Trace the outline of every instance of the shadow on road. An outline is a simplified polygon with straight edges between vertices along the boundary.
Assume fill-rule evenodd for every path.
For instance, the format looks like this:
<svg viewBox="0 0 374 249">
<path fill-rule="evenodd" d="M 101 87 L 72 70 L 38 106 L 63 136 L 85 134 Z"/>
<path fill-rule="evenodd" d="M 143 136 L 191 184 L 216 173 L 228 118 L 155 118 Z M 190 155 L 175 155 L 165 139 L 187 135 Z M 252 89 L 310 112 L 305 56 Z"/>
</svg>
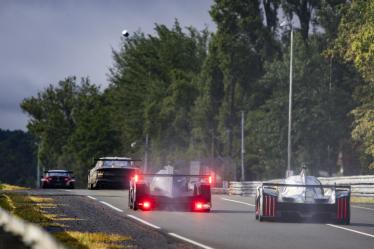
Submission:
<svg viewBox="0 0 374 249">
<path fill-rule="evenodd" d="M 350 226 L 365 227 L 367 227 L 374 228 L 374 224 L 360 223 L 351 223 Z"/>
<path fill-rule="evenodd" d="M 236 214 L 234 213 L 240 214 L 244 213 L 253 214 L 254 212 L 255 211 L 243 210 L 212 210 L 209 212 L 214 213 L 225 213 L 230 214 L 228 213 Z"/>
</svg>

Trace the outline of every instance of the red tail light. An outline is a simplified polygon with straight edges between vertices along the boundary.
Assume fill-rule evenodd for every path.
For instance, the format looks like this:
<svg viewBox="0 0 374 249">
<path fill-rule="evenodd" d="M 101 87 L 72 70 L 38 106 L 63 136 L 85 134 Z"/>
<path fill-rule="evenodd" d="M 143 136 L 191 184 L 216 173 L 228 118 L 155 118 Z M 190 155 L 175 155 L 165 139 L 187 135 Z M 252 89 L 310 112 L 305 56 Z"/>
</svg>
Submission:
<svg viewBox="0 0 374 249">
<path fill-rule="evenodd" d="M 212 184 L 212 176 L 209 176 L 208 179 L 209 184 Z"/>
<path fill-rule="evenodd" d="M 195 205 L 195 209 L 197 210 L 201 210 L 203 208 L 203 204 L 200 202 L 196 202 Z"/>
<path fill-rule="evenodd" d="M 144 203 L 143 201 L 143 208 L 145 209 L 149 209 L 151 207 L 151 203 L 149 201 L 145 201 Z"/>
<path fill-rule="evenodd" d="M 65 177 L 64 180 L 67 181 L 70 179 L 67 177 Z"/>
<path fill-rule="evenodd" d="M 139 176 L 136 174 L 134 177 L 134 181 L 137 182 L 139 181 Z"/>
</svg>

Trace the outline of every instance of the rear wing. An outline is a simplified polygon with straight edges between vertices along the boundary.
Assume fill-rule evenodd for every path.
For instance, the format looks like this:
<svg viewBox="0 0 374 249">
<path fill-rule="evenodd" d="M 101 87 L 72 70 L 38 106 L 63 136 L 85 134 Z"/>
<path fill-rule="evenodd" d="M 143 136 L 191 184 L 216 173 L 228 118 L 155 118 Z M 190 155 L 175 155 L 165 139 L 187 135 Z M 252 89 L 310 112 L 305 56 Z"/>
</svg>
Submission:
<svg viewBox="0 0 374 249">
<path fill-rule="evenodd" d="M 154 173 L 156 174 L 148 173 L 137 173 L 131 178 L 134 179 L 136 183 L 139 179 L 140 179 L 156 177 L 161 177 L 180 178 L 185 177 L 190 179 L 193 178 L 204 179 L 204 181 L 207 181 L 210 185 L 212 182 L 212 177 L 213 176 L 204 174 L 205 175 L 193 174 L 160 174 Z"/>
<path fill-rule="evenodd" d="M 160 174 L 154 173 L 156 174 L 146 173 L 138 173 L 139 176 L 156 176 L 173 177 L 197 177 L 202 178 L 207 177 L 211 177 L 211 175 L 205 175 L 189 174 Z"/>
<path fill-rule="evenodd" d="M 94 158 L 94 160 L 95 162 L 100 161 L 143 161 L 139 159 L 123 158 Z"/>
<path fill-rule="evenodd" d="M 351 191 L 351 186 L 349 185 L 340 185 L 332 184 L 334 185 L 329 184 L 323 185 L 325 184 L 317 185 L 319 184 L 314 185 L 308 184 L 301 185 L 303 184 L 295 184 L 277 183 L 272 183 L 266 182 L 261 184 L 262 187 L 301 187 L 320 188 L 329 188 L 341 190 L 346 190 Z"/>
<path fill-rule="evenodd" d="M 94 167 L 98 161 L 122 161 L 135 162 L 139 162 L 143 161 L 139 159 L 123 158 L 119 157 L 114 157 L 112 158 L 93 158 L 92 168 L 93 167 Z"/>
</svg>

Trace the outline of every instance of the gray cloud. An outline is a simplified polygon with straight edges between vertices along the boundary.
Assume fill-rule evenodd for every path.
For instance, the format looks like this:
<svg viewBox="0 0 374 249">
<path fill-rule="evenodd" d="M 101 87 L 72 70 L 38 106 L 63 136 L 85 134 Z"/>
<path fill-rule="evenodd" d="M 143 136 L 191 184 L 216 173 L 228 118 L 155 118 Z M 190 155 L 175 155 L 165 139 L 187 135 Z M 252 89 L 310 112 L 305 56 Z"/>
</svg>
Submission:
<svg viewBox="0 0 374 249">
<path fill-rule="evenodd" d="M 64 1 L 30 1 L 11 1 L 1 0 L 0 5 L 0 120 L 0 129 L 25 129 L 28 117 L 20 111 L 19 104 L 24 98 L 35 95 L 50 84 L 54 84 L 68 76 L 73 75 L 80 77 L 89 76 L 93 82 L 105 87 L 107 83 L 106 75 L 112 63 L 111 54 L 111 48 L 118 48 L 120 41 L 120 32 L 125 28 L 132 32 L 140 29 L 146 33 L 153 33 L 154 23 L 172 25 L 176 17 L 183 26 L 193 26 L 202 30 L 206 24 L 211 31 L 215 29 L 208 12 L 213 0 L 191 0 L 187 1 L 155 0 L 102 1 L 98 0 Z"/>
</svg>

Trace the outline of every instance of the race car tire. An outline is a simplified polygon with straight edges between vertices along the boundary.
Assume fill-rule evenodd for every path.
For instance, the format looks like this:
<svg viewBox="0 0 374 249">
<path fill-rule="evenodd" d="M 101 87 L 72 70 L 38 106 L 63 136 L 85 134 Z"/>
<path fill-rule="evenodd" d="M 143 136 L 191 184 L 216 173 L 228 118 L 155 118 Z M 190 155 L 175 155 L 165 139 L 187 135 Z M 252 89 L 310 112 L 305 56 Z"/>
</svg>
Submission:
<svg viewBox="0 0 374 249">
<path fill-rule="evenodd" d="M 258 199 L 256 195 L 255 200 L 255 206 L 256 204 L 255 211 L 255 219 L 258 220 L 259 219 L 258 210 L 258 200 L 256 199 Z"/>
<path fill-rule="evenodd" d="M 138 208 L 136 202 L 136 196 L 135 191 L 132 191 L 132 196 L 131 194 L 132 198 L 131 205 L 131 210 L 132 208 L 135 212 Z"/>
<path fill-rule="evenodd" d="M 264 221 L 264 217 L 262 215 L 263 211 L 263 207 L 262 202 L 260 197 L 258 203 L 259 201 L 259 210 L 258 219 L 260 222 Z"/>
</svg>

